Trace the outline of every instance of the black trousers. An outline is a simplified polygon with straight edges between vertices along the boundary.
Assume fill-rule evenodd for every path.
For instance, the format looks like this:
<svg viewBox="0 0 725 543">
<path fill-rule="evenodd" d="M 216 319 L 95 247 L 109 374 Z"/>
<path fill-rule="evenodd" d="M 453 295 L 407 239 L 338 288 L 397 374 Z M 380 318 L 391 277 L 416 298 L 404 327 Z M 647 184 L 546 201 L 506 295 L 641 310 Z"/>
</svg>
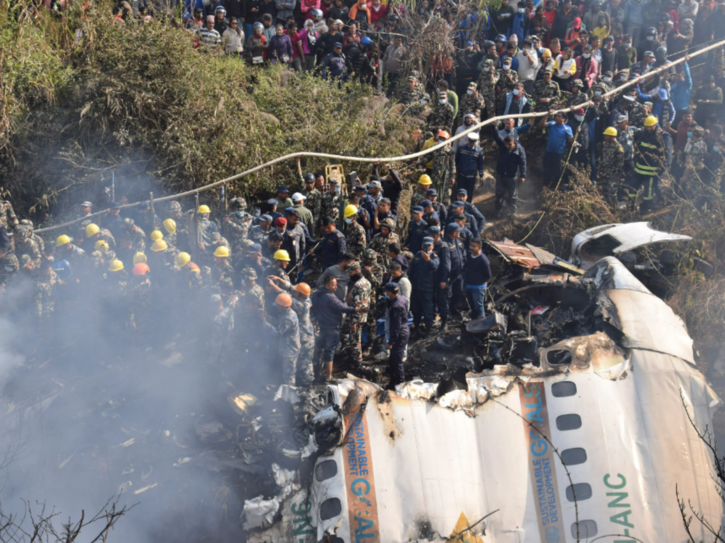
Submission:
<svg viewBox="0 0 725 543">
<path fill-rule="evenodd" d="M 544 173 L 544 185 L 550 188 L 554 188 L 557 184 L 561 176 L 562 170 L 562 160 L 564 155 L 546 152 L 544 156 L 543 165 Z"/>
<path fill-rule="evenodd" d="M 458 190 L 462 188 L 466 190 L 468 197 L 468 201 L 473 201 L 473 196 L 475 188 L 476 178 L 475 174 L 472 176 L 465 176 L 461 174 L 457 174 L 456 181 L 457 188 L 454 187 L 453 194 L 456 194 Z"/>
<path fill-rule="evenodd" d="M 495 198 L 495 208 L 496 212 L 500 212 L 503 207 L 504 200 L 508 200 L 512 213 L 516 213 L 518 205 L 518 180 L 514 177 L 505 177 L 497 173 L 496 175 Z"/>
<path fill-rule="evenodd" d="M 414 324 L 417 325 L 421 323 L 421 320 L 429 329 L 434 322 L 435 316 L 434 303 L 433 298 L 434 294 L 431 292 L 418 290 L 414 286 L 411 296 L 411 311 L 413 314 Z"/>
<path fill-rule="evenodd" d="M 397 339 L 392 345 L 390 352 L 389 363 L 389 369 L 392 385 L 396 385 L 405 382 L 405 375 L 403 361 L 405 350 L 409 340 L 409 332 L 407 329 L 400 333 Z"/>
<path fill-rule="evenodd" d="M 461 276 L 450 280 L 449 289 L 451 293 L 450 304 L 450 312 L 454 315 L 460 315 L 462 308 L 466 301 L 463 277 Z"/>
</svg>

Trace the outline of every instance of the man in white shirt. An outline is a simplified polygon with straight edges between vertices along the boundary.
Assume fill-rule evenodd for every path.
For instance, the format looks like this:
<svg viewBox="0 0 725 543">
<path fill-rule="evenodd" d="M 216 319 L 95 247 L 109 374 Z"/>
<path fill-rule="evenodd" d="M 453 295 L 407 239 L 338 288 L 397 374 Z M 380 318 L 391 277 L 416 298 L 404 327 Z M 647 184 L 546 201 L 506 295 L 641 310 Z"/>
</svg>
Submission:
<svg viewBox="0 0 725 543">
<path fill-rule="evenodd" d="M 534 51 L 532 42 L 527 38 L 523 43 L 523 48 L 519 50 L 516 56 L 518 60 L 518 77 L 520 82 L 523 82 L 525 91 L 529 94 L 533 92 L 534 84 L 541 62 L 536 51 Z"/>
</svg>

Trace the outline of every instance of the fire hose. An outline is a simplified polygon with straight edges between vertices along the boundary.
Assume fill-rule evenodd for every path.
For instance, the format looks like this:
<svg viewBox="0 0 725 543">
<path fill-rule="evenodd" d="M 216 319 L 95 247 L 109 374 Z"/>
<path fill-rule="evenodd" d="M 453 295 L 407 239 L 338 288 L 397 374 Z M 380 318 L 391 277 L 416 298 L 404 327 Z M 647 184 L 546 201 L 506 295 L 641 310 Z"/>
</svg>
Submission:
<svg viewBox="0 0 725 543">
<path fill-rule="evenodd" d="M 394 157 L 357 157 L 315 152 L 300 151 L 284 155 L 224 179 L 196 189 L 173 195 L 154 199 L 154 203 L 178 199 L 189 196 L 197 195 L 201 192 L 208 191 L 237 180 L 281 162 L 306 156 L 340 161 L 369 163 L 384 162 L 401 162 L 421 157 L 436 151 L 454 141 L 462 138 L 475 131 L 479 131 L 483 127 L 509 118 L 513 119 L 524 118 L 528 119 L 539 118 L 558 113 L 568 113 L 578 108 L 592 105 L 592 101 L 570 108 L 525 114 L 497 116 L 473 125 L 465 130 L 447 140 L 415 153 Z M 625 89 L 666 70 L 670 70 L 673 66 L 686 61 L 684 57 L 652 70 L 602 95 L 603 99 L 620 93 Z M 90 218 L 106 214 L 108 210 L 103 210 L 72 221 L 35 230 L 34 233 L 43 233 L 64 228 Z M 690 54 L 690 58 L 701 55 L 719 47 L 725 45 L 725 39 Z M 139 202 L 122 205 L 121 209 L 135 207 Z"/>
</svg>

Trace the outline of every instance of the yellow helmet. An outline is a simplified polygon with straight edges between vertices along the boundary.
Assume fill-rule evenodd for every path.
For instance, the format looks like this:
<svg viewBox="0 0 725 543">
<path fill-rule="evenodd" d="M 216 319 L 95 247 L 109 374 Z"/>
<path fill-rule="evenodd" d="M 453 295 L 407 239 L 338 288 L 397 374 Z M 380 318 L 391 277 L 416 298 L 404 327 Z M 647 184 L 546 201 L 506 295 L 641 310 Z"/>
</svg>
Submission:
<svg viewBox="0 0 725 543">
<path fill-rule="evenodd" d="M 117 259 L 111 262 L 107 271 L 114 272 L 120 271 L 124 269 L 124 265 L 122 261 Z"/>
<path fill-rule="evenodd" d="M 206 205 L 201 205 L 198 209 L 198 213 L 210 213 L 210 208 Z"/>
<path fill-rule="evenodd" d="M 653 126 L 657 124 L 658 122 L 657 117 L 650 115 L 645 120 L 644 125 L 647 127 Z"/>
<path fill-rule="evenodd" d="M 99 251 L 104 254 L 109 250 L 109 246 L 107 242 L 104 240 L 99 240 L 95 242 L 94 247 L 95 250 Z"/>
<path fill-rule="evenodd" d="M 190 262 L 191 258 L 189 254 L 185 252 L 182 252 L 178 254 L 176 261 L 177 264 L 180 268 L 185 266 Z"/>
<path fill-rule="evenodd" d="M 170 234 L 174 234 L 176 231 L 176 223 L 173 219 L 169 218 L 168 218 L 163 221 L 163 225 L 166 231 Z"/>
<path fill-rule="evenodd" d="M 158 230 L 151 231 L 150 238 L 153 242 L 154 241 L 161 239 L 164 237 L 162 232 Z"/>
<path fill-rule="evenodd" d="M 133 264 L 135 265 L 141 263 L 147 263 L 147 256 L 142 252 L 136 252 L 133 258 Z"/>
<path fill-rule="evenodd" d="M 87 225 L 85 229 L 85 236 L 88 238 L 98 233 L 100 230 L 99 226 L 95 224 L 91 223 L 91 224 Z"/>
<path fill-rule="evenodd" d="M 617 132 L 616 128 L 609 126 L 611 127 L 606 128 L 604 132 L 604 135 L 611 136 L 617 136 Z"/>
<path fill-rule="evenodd" d="M 152 244 L 151 249 L 154 252 L 158 252 L 166 250 L 168 247 L 167 243 L 162 239 L 158 239 Z"/>
<path fill-rule="evenodd" d="M 285 250 L 280 250 L 282 249 L 278 250 L 274 253 L 274 260 L 278 260 L 285 261 L 289 262 L 290 260 L 289 253 Z"/>
<path fill-rule="evenodd" d="M 345 207 L 344 214 L 344 218 L 348 218 L 357 214 L 359 209 L 355 206 L 353 205 L 349 205 Z"/>
<path fill-rule="evenodd" d="M 56 243 L 56 247 L 58 247 L 71 243 L 71 238 L 66 235 L 62 235 L 57 238 Z"/>
<path fill-rule="evenodd" d="M 216 257 L 225 258 L 230 256 L 230 254 L 229 249 L 225 246 L 220 246 L 214 251 L 213 255 Z"/>
<path fill-rule="evenodd" d="M 418 181 L 419 184 L 426 185 L 431 185 L 432 181 L 429 175 L 425 174 L 424 174 L 422 175 L 421 175 Z"/>
</svg>

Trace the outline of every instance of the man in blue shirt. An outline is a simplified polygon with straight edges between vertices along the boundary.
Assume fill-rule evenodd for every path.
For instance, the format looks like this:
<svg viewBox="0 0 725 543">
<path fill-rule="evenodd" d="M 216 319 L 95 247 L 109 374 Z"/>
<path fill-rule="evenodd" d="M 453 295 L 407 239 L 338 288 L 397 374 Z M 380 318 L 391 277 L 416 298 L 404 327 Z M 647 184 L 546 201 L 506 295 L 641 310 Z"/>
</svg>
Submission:
<svg viewBox="0 0 725 543">
<path fill-rule="evenodd" d="M 571 127 L 565 123 L 566 116 L 562 113 L 556 113 L 554 117 L 555 121 L 547 121 L 548 116 L 542 118 L 542 126 L 548 126 L 549 131 L 547 145 L 543 163 L 544 175 L 544 185 L 550 188 L 554 188 L 558 183 L 562 172 L 562 161 L 566 149 L 567 143 L 572 143 L 574 139 Z"/>
<path fill-rule="evenodd" d="M 691 92 L 693 84 L 690 69 L 688 63 L 690 56 L 685 56 L 686 61 L 682 64 L 677 66 L 677 71 L 670 89 L 670 97 L 675 109 L 675 117 L 671 124 L 676 127 L 682 117 L 683 111 L 689 109 Z M 680 66 L 683 69 L 679 70 Z"/>
</svg>

